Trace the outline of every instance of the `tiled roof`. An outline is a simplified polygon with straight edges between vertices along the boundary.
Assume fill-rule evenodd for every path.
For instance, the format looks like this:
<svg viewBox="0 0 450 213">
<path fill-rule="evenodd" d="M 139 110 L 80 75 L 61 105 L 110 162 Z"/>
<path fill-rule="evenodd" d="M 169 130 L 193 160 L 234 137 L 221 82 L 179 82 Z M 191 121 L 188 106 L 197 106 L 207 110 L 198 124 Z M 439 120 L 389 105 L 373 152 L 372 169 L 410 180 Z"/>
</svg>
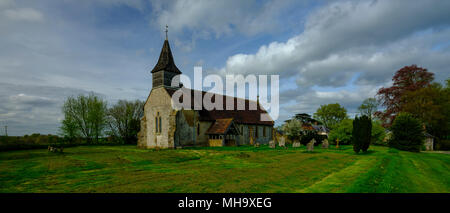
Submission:
<svg viewBox="0 0 450 213">
<path fill-rule="evenodd" d="M 311 125 L 307 124 L 302 124 L 302 128 L 303 130 L 307 130 L 311 131 L 315 130 Z"/>
<path fill-rule="evenodd" d="M 261 106 L 258 107 L 257 110 L 249 110 L 250 103 L 256 103 L 255 101 L 251 101 L 247 99 L 240 99 L 240 98 L 221 95 L 215 94 L 212 99 L 212 102 L 214 102 L 216 97 L 223 98 L 223 110 L 209 110 L 202 108 L 199 112 L 201 121 L 215 121 L 218 119 L 233 118 L 235 123 L 242 124 L 249 124 L 268 125 L 273 126 L 274 122 L 273 120 L 269 121 L 261 121 L 261 115 L 268 112 Z M 195 100 L 194 98 L 195 94 L 201 93 L 202 101 L 204 96 L 207 92 L 203 91 L 193 90 L 182 87 L 187 90 L 191 93 L 191 109 L 194 109 L 194 104 Z M 226 99 L 229 98 L 234 99 L 234 110 L 226 110 Z M 245 110 L 237 110 L 237 104 L 238 100 L 245 100 Z M 178 89 L 172 88 L 165 88 L 168 93 L 172 96 Z M 182 100 L 179 101 L 182 102 Z"/>
<path fill-rule="evenodd" d="M 181 74 L 181 71 L 176 67 L 170 47 L 168 40 L 165 40 L 161 51 L 159 59 L 157 63 L 151 72 L 152 73 L 154 73 L 162 70 L 179 74 Z"/>
<path fill-rule="evenodd" d="M 206 132 L 206 134 L 225 134 L 232 123 L 233 122 L 233 118 L 227 118 L 225 119 L 217 119 L 210 127 Z"/>
</svg>

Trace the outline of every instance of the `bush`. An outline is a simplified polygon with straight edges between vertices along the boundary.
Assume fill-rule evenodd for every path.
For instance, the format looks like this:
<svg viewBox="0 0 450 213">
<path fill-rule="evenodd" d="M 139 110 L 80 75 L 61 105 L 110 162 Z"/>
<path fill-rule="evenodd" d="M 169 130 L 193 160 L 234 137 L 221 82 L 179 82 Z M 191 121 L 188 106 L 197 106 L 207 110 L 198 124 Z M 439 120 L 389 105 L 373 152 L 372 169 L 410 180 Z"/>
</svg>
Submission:
<svg viewBox="0 0 450 213">
<path fill-rule="evenodd" d="M 330 131 L 329 136 L 329 140 L 331 144 L 335 144 L 337 139 L 339 139 L 339 144 L 343 145 L 350 144 L 352 139 L 353 124 L 351 119 L 346 119 L 344 120 L 338 124 L 336 128 Z"/>
<path fill-rule="evenodd" d="M 352 139 L 353 147 L 354 151 L 357 153 L 362 150 L 364 152 L 366 152 L 370 145 L 371 140 L 372 136 L 371 135 L 372 123 L 369 117 L 365 115 L 361 117 L 356 117 L 353 123 Z"/>
<path fill-rule="evenodd" d="M 372 138 L 371 139 L 371 144 L 377 145 L 381 145 L 386 146 L 387 144 L 386 140 L 385 142 L 386 135 L 387 135 L 385 130 L 382 126 L 380 121 L 374 120 L 376 121 L 372 121 L 372 125 L 371 134 Z"/>
<path fill-rule="evenodd" d="M 419 152 L 423 144 L 424 136 L 422 130 L 421 123 L 410 114 L 408 113 L 400 113 L 396 118 L 393 123 L 391 127 L 392 133 L 392 137 L 389 142 L 389 146 L 395 148 L 402 150 L 409 151 Z"/>
<path fill-rule="evenodd" d="M 322 140 L 326 138 L 326 136 L 323 136 L 318 134 L 314 131 L 306 131 L 300 138 L 300 143 L 304 145 L 306 145 L 313 139 L 315 139 L 316 143 L 314 145 L 316 146 L 322 142 Z"/>
</svg>

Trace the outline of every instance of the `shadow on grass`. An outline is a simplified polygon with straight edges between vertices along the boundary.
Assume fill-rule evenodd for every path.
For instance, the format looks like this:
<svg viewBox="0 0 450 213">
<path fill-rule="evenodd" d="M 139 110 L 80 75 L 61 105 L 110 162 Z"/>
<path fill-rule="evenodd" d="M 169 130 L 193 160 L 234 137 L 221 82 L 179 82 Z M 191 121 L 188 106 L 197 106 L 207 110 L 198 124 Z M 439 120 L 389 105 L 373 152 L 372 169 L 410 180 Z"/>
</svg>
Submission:
<svg viewBox="0 0 450 213">
<path fill-rule="evenodd" d="M 362 152 L 362 151 L 358 153 L 354 153 L 357 155 L 370 155 L 375 153 L 378 151 L 372 150 L 367 150 L 366 152 Z"/>
<path fill-rule="evenodd" d="M 305 153 L 312 154 L 321 153 L 318 151 L 308 151 L 304 150 L 306 151 L 301 151 L 301 153 Z"/>
</svg>

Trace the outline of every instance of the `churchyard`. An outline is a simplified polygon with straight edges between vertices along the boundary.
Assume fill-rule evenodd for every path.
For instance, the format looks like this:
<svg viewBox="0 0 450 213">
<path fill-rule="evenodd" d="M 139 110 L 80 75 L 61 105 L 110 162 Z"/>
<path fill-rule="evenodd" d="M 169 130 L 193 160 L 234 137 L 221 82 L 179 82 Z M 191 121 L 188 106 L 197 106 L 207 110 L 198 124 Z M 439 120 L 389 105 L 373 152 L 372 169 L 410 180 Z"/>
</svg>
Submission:
<svg viewBox="0 0 450 213">
<path fill-rule="evenodd" d="M 290 145 L 286 148 L 280 147 L 272 148 L 267 145 L 230 147 L 201 147 L 178 149 L 139 149 L 134 145 L 127 146 L 82 146 L 65 148 L 63 153 L 57 152 L 50 152 L 46 149 L 25 150 L 0 152 L 0 192 L 148 192 L 159 193 L 182 192 L 289 192 L 293 193 L 314 192 L 413 192 L 450 192 L 450 155 L 441 153 L 419 153 L 407 152 L 381 146 L 371 146 L 368 152 L 356 154 L 350 145 L 340 146 L 339 150 L 333 145 L 326 149 L 316 145 L 313 152 L 307 152 L 304 145 L 294 148 Z"/>
</svg>

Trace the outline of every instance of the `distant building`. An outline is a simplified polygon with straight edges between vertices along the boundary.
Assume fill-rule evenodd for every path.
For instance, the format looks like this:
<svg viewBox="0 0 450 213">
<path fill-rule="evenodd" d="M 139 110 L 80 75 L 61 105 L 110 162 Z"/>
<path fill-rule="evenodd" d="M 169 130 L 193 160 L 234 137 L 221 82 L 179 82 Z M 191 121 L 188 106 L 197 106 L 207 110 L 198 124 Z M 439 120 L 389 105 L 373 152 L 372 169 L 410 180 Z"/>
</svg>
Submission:
<svg viewBox="0 0 450 213">
<path fill-rule="evenodd" d="M 176 91 L 181 89 L 187 91 L 191 96 L 191 101 L 193 105 L 195 93 L 203 98 L 206 92 L 193 90 L 181 86 L 171 87 L 171 81 L 182 73 L 175 64 L 167 37 L 163 45 L 158 62 L 151 72 L 153 85 L 149 95 L 144 106 L 144 116 L 141 121 L 141 130 L 138 135 L 138 147 L 147 148 L 153 148 L 157 147 L 166 148 L 173 148 L 187 146 L 216 146 L 235 145 L 252 144 L 257 142 L 261 144 L 268 143 L 272 138 L 274 121 L 261 121 L 260 117 L 262 113 L 267 113 L 259 104 L 259 100 L 256 102 L 257 110 L 249 110 L 249 106 L 253 101 L 245 99 L 245 110 L 237 110 L 237 97 L 229 97 L 215 94 L 212 101 L 218 98 L 223 98 L 224 110 L 207 110 L 203 108 L 200 110 L 194 110 L 194 108 L 177 110 L 173 107 L 172 96 Z M 235 110 L 225 110 L 226 98 L 234 99 Z"/>
<path fill-rule="evenodd" d="M 434 136 L 433 136 L 430 134 L 425 132 L 424 134 L 425 138 L 424 147 L 425 145 L 425 150 L 428 151 L 433 151 L 434 149 Z"/>
</svg>

